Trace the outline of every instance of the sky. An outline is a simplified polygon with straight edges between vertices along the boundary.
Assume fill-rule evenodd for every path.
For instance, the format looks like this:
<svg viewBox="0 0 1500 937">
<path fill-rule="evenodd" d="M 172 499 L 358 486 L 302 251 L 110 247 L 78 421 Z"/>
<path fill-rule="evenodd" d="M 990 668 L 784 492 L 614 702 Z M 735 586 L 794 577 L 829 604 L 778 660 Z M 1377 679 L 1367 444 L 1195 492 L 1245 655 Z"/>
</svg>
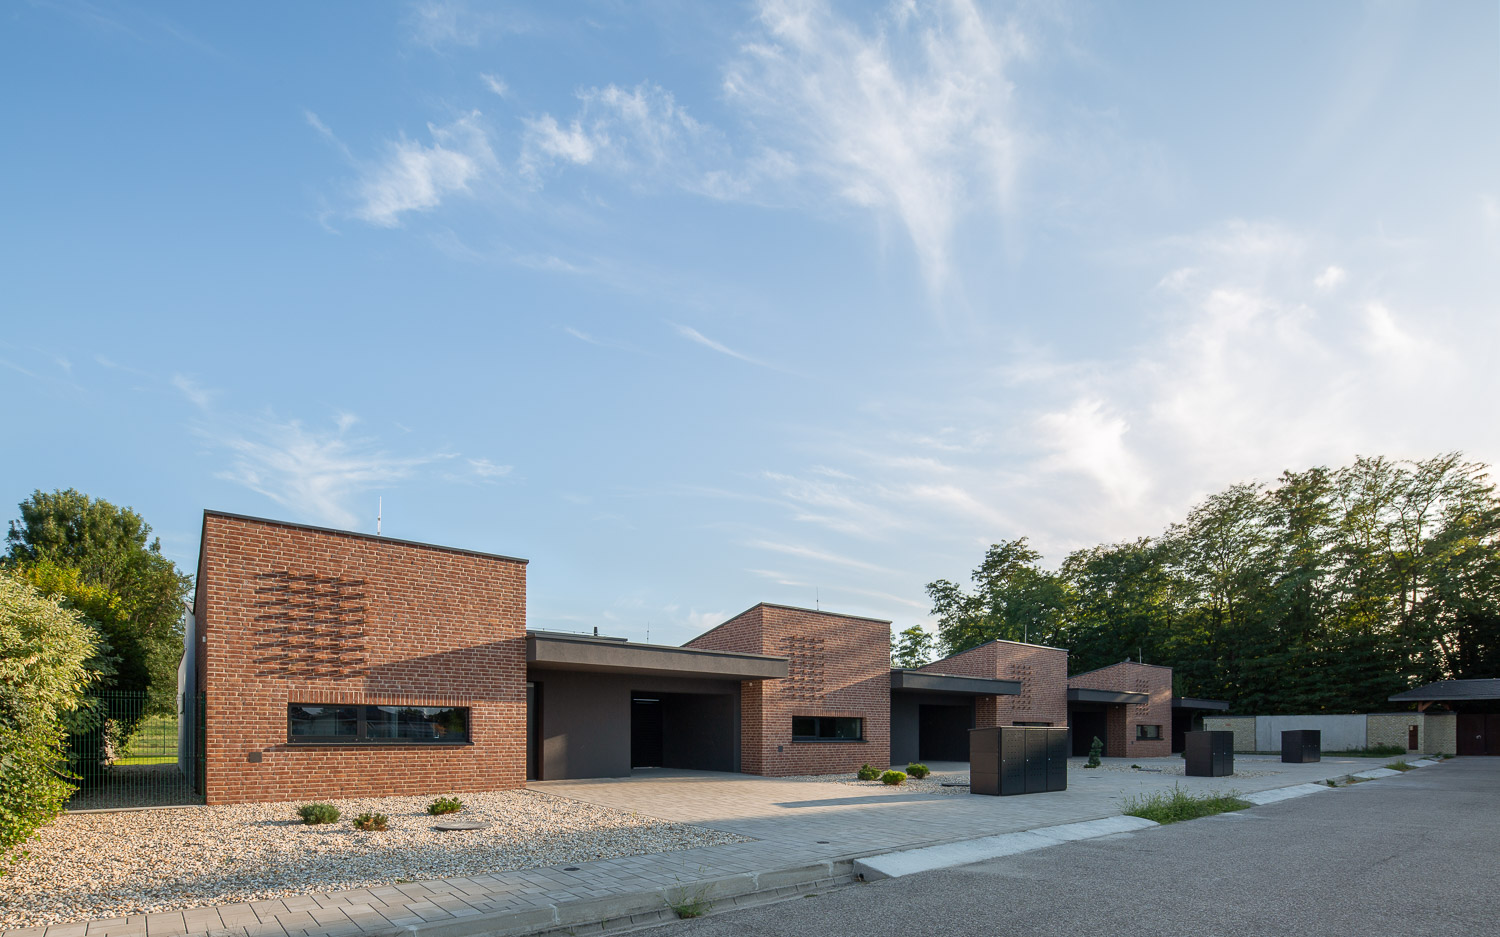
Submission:
<svg viewBox="0 0 1500 937">
<path fill-rule="evenodd" d="M 761 600 L 931 626 L 925 583 L 966 580 L 990 543 L 1026 536 L 1052 568 L 1074 549 L 1158 534 L 1208 493 L 1366 454 L 1419 459 L 1458 449 L 1484 464 L 1500 460 L 1494 389 L 1500 337 L 1500 15 L 1497 3 L 1190 3 L 748 2 L 176 4 L 22 0 L 0 9 L 0 383 L 9 446 L 0 466 L 0 504 L 67 487 L 141 511 L 174 561 L 193 569 L 204 508 L 354 530 L 397 537 L 529 558 L 529 625 L 677 644 Z"/>
</svg>

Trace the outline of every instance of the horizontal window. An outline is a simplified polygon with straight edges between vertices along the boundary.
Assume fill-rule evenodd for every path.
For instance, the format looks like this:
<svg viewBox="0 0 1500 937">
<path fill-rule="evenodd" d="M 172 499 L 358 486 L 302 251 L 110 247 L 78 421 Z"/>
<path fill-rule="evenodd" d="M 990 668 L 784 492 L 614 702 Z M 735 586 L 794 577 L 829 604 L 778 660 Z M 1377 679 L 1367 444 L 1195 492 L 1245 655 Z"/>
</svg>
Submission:
<svg viewBox="0 0 1500 937">
<path fill-rule="evenodd" d="M 348 706 L 344 705 L 288 704 L 288 738 L 290 742 L 312 743 L 433 744 L 467 743 L 469 739 L 469 709 L 465 707 L 434 707 L 391 705 Z"/>
<path fill-rule="evenodd" d="M 852 717 L 794 716 L 792 720 L 793 741 L 863 741 L 863 718 Z"/>
<path fill-rule="evenodd" d="M 1161 739 L 1161 725 L 1137 725 L 1137 740 L 1157 740 Z"/>
</svg>

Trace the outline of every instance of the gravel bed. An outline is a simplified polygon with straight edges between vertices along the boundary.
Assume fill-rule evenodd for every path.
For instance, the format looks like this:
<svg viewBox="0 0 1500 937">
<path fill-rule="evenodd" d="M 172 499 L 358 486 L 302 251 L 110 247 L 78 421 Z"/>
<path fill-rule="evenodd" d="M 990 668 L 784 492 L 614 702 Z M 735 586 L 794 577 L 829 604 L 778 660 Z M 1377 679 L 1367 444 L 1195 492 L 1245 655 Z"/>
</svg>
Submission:
<svg viewBox="0 0 1500 937">
<path fill-rule="evenodd" d="M 799 781 L 832 782 L 854 787 L 866 788 L 885 793 L 923 793 L 949 795 L 968 795 L 970 778 L 968 772 L 946 772 L 940 775 L 934 774 L 920 780 L 909 777 L 901 785 L 887 785 L 878 780 L 862 781 L 848 774 L 797 776 L 784 777 L 779 780 Z M 962 785 L 944 787 L 944 783 Z"/>
<path fill-rule="evenodd" d="M 295 816 L 296 803 L 201 806 L 135 812 L 63 815 L 25 845 L 30 854 L 0 880 L 0 930 L 443 878 L 548 866 L 749 841 L 735 834 L 651 818 L 532 791 L 458 793 L 465 810 L 439 818 L 425 814 L 432 797 L 393 797 L 330 801 L 344 814 L 337 824 L 306 826 Z M 391 827 L 385 832 L 361 833 L 348 822 L 363 811 L 388 814 Z M 487 830 L 441 833 L 431 828 L 443 818 L 490 823 Z"/>
<path fill-rule="evenodd" d="M 1143 767 L 1160 770 L 1143 771 L 1119 764 L 1103 764 L 1096 768 L 1070 768 L 1070 772 L 1075 771 L 1090 773 L 1099 772 L 1109 772 L 1133 774 L 1158 774 L 1166 776 L 1185 776 L 1185 766 L 1181 764 L 1153 764 L 1144 765 Z M 1239 769 L 1230 777 L 1243 778 L 1251 778 L 1268 777 L 1283 773 L 1276 770 L 1247 770 Z"/>
</svg>

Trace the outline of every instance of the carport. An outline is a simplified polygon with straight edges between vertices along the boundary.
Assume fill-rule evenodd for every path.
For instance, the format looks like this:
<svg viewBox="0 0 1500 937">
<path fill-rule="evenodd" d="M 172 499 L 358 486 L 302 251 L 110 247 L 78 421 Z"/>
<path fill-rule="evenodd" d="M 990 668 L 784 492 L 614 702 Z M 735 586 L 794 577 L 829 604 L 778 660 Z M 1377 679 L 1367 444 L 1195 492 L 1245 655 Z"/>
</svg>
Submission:
<svg viewBox="0 0 1500 937">
<path fill-rule="evenodd" d="M 1171 751 L 1175 754 L 1185 751 L 1185 734 L 1189 731 L 1203 730 L 1203 714 L 1210 712 L 1223 712 L 1228 710 L 1230 704 L 1226 701 L 1200 698 L 1172 697 L 1172 722 Z"/>
<path fill-rule="evenodd" d="M 969 761 L 969 730 L 975 727 L 975 702 L 978 698 L 1020 694 L 1022 686 L 1020 681 L 949 675 L 909 669 L 892 669 L 891 674 L 891 740 L 890 763 L 896 766 L 917 761 Z"/>
<path fill-rule="evenodd" d="M 633 768 L 662 768 L 740 771 L 740 690 L 742 681 L 783 678 L 789 670 L 783 657 L 634 643 L 618 638 L 531 631 L 527 632 L 528 715 L 528 781 L 629 776 Z"/>
<path fill-rule="evenodd" d="M 1103 757 L 1126 757 L 1127 723 L 1126 705 L 1148 703 L 1150 696 L 1144 693 L 1078 688 L 1068 688 L 1067 693 L 1068 723 L 1072 740 L 1072 753 L 1075 757 L 1088 755 L 1095 736 L 1103 742 Z"/>
</svg>

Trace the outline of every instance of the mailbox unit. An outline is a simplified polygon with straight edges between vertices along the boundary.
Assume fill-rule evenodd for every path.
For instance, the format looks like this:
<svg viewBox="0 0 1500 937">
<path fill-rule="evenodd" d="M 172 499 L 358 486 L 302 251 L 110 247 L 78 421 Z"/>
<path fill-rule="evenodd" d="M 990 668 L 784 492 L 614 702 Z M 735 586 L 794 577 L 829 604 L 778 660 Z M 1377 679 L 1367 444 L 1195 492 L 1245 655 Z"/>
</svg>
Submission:
<svg viewBox="0 0 1500 937">
<path fill-rule="evenodd" d="M 991 727 L 970 730 L 971 794 L 1010 795 L 1067 790 L 1068 729 L 1064 728 L 1032 727 Z"/>
<path fill-rule="evenodd" d="M 1233 733 L 1229 731 L 1194 731 L 1185 733 L 1185 772 L 1186 776 L 1211 777 L 1231 776 L 1234 772 L 1233 759 Z"/>
<path fill-rule="evenodd" d="M 1321 730 L 1288 730 L 1281 733 L 1282 749 L 1281 761 L 1285 763 L 1313 763 L 1321 761 Z"/>
</svg>

